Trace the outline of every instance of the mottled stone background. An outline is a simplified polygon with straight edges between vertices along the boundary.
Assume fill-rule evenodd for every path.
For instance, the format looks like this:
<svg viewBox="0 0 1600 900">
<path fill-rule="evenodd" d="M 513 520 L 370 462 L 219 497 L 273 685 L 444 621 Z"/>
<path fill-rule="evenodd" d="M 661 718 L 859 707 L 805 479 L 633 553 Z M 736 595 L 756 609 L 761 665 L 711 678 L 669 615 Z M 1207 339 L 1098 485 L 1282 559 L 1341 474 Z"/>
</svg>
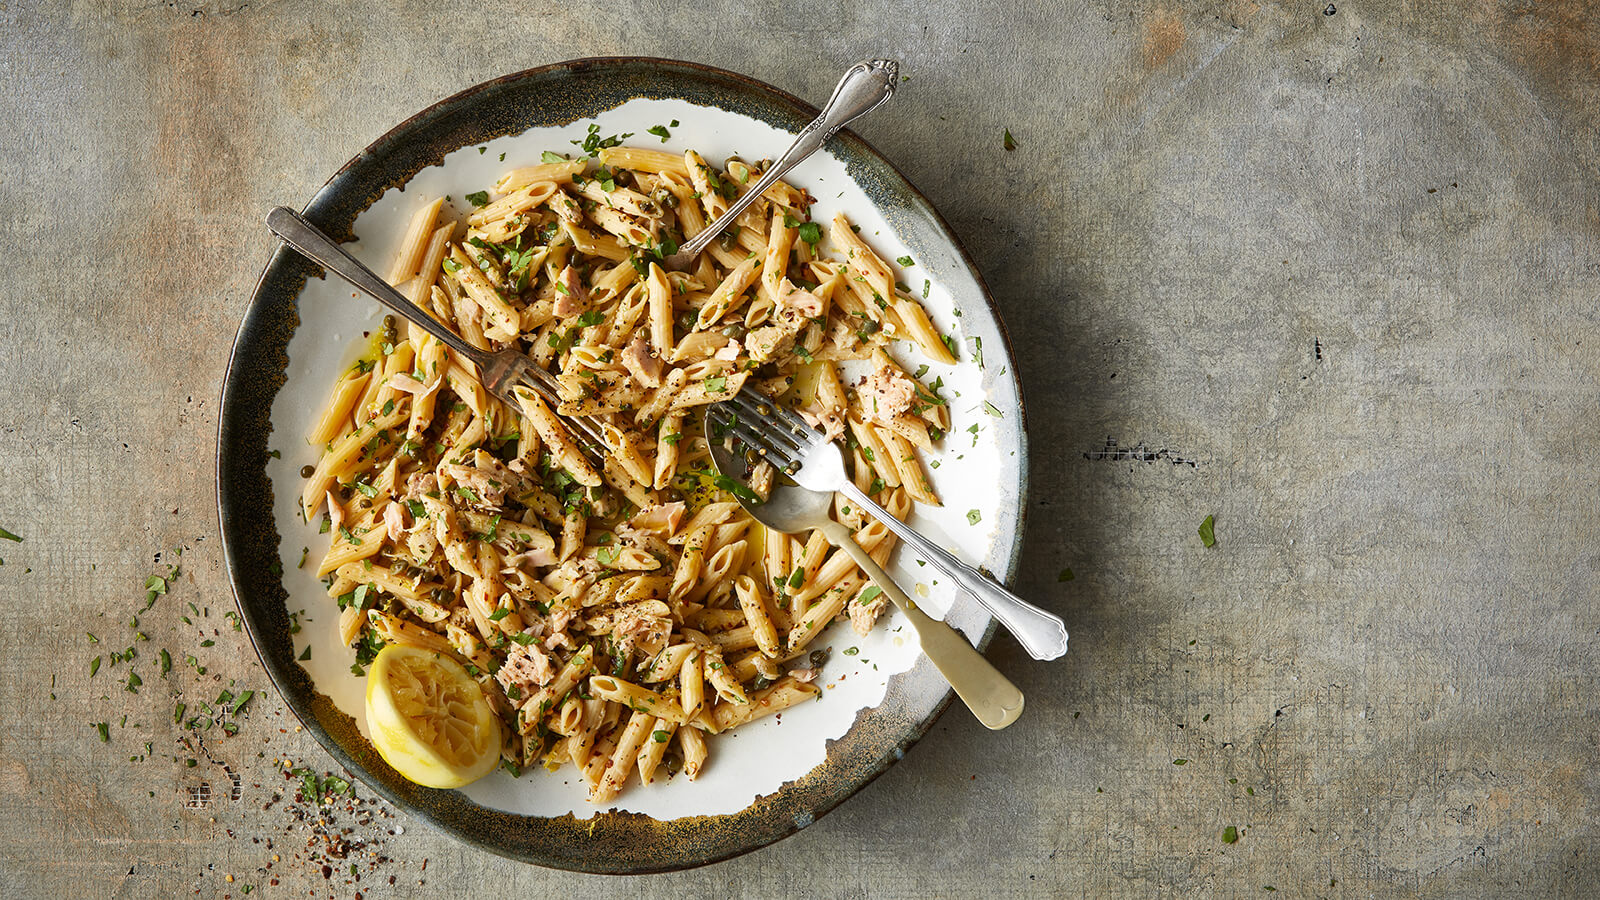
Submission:
<svg viewBox="0 0 1600 900">
<path fill-rule="evenodd" d="M 122 2 L 0 2 L 0 385 L 0 523 L 26 540 L 0 546 L 0 896 L 92 897 L 412 895 L 759 897 L 1094 896 L 1578 896 L 1595 891 L 1600 638 L 1597 457 L 1600 30 L 1586 3 L 1542 0 L 1181 4 L 720 0 L 697 4 Z M 697 871 L 617 882 L 520 866 L 464 847 L 403 816 L 380 820 L 385 863 L 358 883 L 293 860 L 308 836 L 270 796 L 284 787 L 277 760 L 326 769 L 331 763 L 270 696 L 259 699 L 236 737 L 182 747 L 171 696 L 266 685 L 246 640 L 229 626 L 212 487 L 217 398 L 230 340 L 272 243 L 259 220 L 272 203 L 298 205 L 363 145 L 426 104 L 487 78 L 567 57 L 653 54 L 722 65 L 821 100 L 845 63 L 870 54 L 899 58 L 910 82 L 859 130 L 929 195 L 972 251 L 1010 324 L 1029 405 L 1034 489 L 1020 591 L 1065 616 L 1074 637 L 1067 659 L 1038 665 L 1002 636 L 989 654 L 1030 696 L 1020 724 L 992 735 L 954 708 L 905 760 L 833 814 L 780 845 Z M 183 575 L 132 628 L 158 554 L 182 546 Z M 139 629 L 141 693 L 124 691 L 125 664 L 89 677 L 89 660 L 130 643 Z M 206 678 L 182 662 L 163 680 L 151 660 L 157 647 L 193 650 Z M 1205 550 L 1195 528 L 1211 513 L 1219 543 Z M 213 790 L 208 806 L 187 808 L 202 780 Z"/>
</svg>

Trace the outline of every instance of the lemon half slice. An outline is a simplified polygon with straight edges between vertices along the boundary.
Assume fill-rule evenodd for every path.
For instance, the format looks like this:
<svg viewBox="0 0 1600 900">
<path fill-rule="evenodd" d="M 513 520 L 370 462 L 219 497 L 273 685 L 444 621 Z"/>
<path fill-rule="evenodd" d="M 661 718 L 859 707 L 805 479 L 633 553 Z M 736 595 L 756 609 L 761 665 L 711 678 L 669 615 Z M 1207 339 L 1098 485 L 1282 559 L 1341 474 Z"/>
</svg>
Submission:
<svg viewBox="0 0 1600 900">
<path fill-rule="evenodd" d="M 494 768 L 501 754 L 501 724 L 480 687 L 454 659 L 426 650 L 391 643 L 376 656 L 367 676 L 366 711 L 372 742 L 384 760 L 408 780 L 432 788 L 457 788 L 478 780 Z"/>
</svg>

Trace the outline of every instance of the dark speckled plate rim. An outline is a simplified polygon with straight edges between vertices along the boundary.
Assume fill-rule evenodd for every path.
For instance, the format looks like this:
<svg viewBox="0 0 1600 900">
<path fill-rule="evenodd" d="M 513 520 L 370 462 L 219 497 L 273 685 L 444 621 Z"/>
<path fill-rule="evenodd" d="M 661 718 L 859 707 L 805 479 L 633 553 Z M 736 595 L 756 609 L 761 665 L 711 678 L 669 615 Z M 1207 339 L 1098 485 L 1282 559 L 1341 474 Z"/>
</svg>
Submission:
<svg viewBox="0 0 1600 900">
<path fill-rule="evenodd" d="M 479 807 L 458 793 L 415 786 L 391 769 L 361 736 L 353 721 L 318 691 L 295 660 L 286 604 L 289 598 L 278 575 L 279 543 L 266 470 L 273 398 L 286 380 L 288 342 L 297 326 L 296 297 L 319 268 L 287 248 L 278 247 L 257 282 L 231 351 L 221 395 L 216 476 L 219 523 L 229 580 L 252 644 L 279 695 L 332 757 L 384 798 L 457 839 L 508 858 L 576 872 L 644 874 L 708 865 L 762 847 L 805 828 L 886 770 L 926 733 L 954 697 L 932 664 L 923 658 L 911 671 L 893 678 L 879 708 L 861 710 L 852 728 L 828 747 L 827 760 L 810 773 L 737 813 L 660 821 L 635 813 L 601 813 L 590 819 L 529 817 Z M 444 154 L 536 126 L 585 119 L 634 97 L 663 97 L 725 108 L 794 131 L 814 117 L 816 110 L 789 93 L 740 74 L 685 61 L 641 57 L 582 58 L 529 69 L 484 82 L 438 102 L 387 132 L 334 174 L 305 209 L 306 216 L 331 234 L 349 240 L 354 219 L 389 189 L 404 184 L 420 169 L 442 162 Z M 840 132 L 830 147 L 869 194 L 887 195 L 901 212 L 932 224 L 977 286 L 1002 345 L 1005 377 L 990 364 L 984 381 L 1000 378 L 1016 393 L 1016 420 L 999 419 L 1002 446 L 1015 447 L 1017 460 L 1015 509 L 1002 509 L 1001 527 L 1011 526 L 1010 544 L 989 562 L 1008 580 L 1016 573 L 1029 494 L 1025 412 L 1010 339 L 977 267 L 942 217 L 893 165 L 851 132 Z M 551 108 L 531 113 L 526 105 L 495 117 L 520 92 L 576 93 L 581 112 L 567 116 L 572 98 L 529 97 Z M 969 621 L 956 624 L 986 623 L 978 646 L 982 649 L 995 634 L 987 617 L 958 609 Z M 887 217 L 894 211 L 881 195 L 872 199 Z"/>
</svg>

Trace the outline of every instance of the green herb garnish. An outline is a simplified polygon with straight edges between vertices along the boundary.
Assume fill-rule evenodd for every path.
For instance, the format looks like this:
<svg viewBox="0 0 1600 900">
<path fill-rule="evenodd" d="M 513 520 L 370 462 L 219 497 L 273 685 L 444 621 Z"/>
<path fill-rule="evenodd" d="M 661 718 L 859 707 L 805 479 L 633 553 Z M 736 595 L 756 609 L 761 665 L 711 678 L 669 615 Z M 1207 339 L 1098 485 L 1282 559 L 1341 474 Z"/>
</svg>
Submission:
<svg viewBox="0 0 1600 900">
<path fill-rule="evenodd" d="M 727 476 L 717 475 L 712 479 L 715 486 L 734 495 L 745 502 L 758 505 L 765 502 L 761 497 L 745 485 Z"/>
</svg>

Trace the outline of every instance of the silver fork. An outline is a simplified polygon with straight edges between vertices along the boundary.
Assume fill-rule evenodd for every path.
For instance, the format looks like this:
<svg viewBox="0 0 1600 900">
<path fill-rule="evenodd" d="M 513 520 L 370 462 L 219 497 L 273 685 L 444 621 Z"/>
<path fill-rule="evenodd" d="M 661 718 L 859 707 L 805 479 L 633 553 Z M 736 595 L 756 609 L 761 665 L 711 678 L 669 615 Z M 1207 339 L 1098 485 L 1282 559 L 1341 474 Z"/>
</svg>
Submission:
<svg viewBox="0 0 1600 900">
<path fill-rule="evenodd" d="M 284 242 L 424 330 L 447 346 L 450 350 L 473 365 L 484 388 L 515 410 L 521 408 L 513 389 L 523 387 L 533 390 L 554 409 L 560 402 L 554 377 L 522 353 L 510 348 L 494 352 L 481 350 L 471 345 L 419 307 L 357 260 L 319 229 L 291 209 L 279 206 L 269 212 L 265 224 Z M 576 416 L 562 418 L 588 456 L 603 462 L 606 457 L 605 444 L 595 424 L 588 417 Z"/>
<path fill-rule="evenodd" d="M 883 59 L 871 59 L 855 63 L 846 71 L 819 115 L 799 132 L 791 145 L 775 163 L 719 217 L 663 261 L 665 269 L 686 271 L 693 266 L 695 258 L 771 186 L 801 162 L 819 149 L 846 124 L 872 111 L 891 97 L 899 80 L 897 62 Z"/>
<path fill-rule="evenodd" d="M 736 416 L 720 416 L 728 431 L 803 487 L 817 491 L 839 491 L 888 528 L 923 558 L 958 584 L 1017 638 L 1026 651 L 1037 660 L 1059 659 L 1067 650 L 1068 635 L 1062 619 L 1025 601 L 977 569 L 966 564 L 887 512 L 846 476 L 840 449 L 791 410 L 745 387 L 736 396 L 718 405 L 738 411 Z"/>
</svg>

